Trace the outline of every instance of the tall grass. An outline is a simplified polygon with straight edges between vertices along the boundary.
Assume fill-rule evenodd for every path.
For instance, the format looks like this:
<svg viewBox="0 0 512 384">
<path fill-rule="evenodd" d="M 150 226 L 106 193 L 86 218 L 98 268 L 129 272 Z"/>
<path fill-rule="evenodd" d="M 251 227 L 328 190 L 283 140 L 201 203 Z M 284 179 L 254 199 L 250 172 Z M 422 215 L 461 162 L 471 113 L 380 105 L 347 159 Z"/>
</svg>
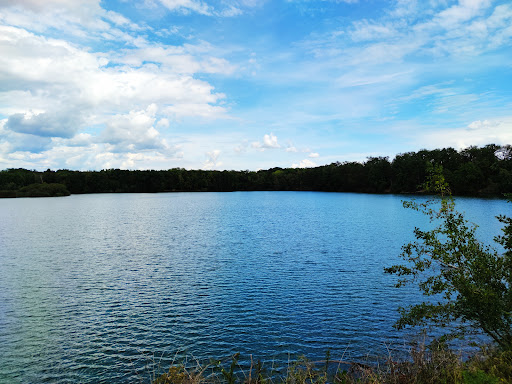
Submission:
<svg viewBox="0 0 512 384">
<path fill-rule="evenodd" d="M 325 360 L 312 362 L 303 357 L 288 363 L 281 374 L 274 366 L 264 367 L 262 363 L 251 360 L 250 367 L 243 369 L 238 362 L 238 353 L 226 361 L 213 361 L 202 363 L 196 361 L 196 365 L 182 364 L 172 364 L 168 371 L 155 379 L 152 384 L 313 384 L 375 384 L 379 383 L 388 384 L 457 384 L 461 383 L 476 384 L 512 383 L 512 351 L 500 351 L 490 348 L 483 348 L 468 359 L 463 359 L 461 354 L 453 351 L 442 344 L 434 343 L 428 346 L 421 344 L 411 347 L 408 359 L 397 361 L 390 356 L 381 361 L 351 362 L 340 360 L 331 360 L 328 352 Z"/>
</svg>

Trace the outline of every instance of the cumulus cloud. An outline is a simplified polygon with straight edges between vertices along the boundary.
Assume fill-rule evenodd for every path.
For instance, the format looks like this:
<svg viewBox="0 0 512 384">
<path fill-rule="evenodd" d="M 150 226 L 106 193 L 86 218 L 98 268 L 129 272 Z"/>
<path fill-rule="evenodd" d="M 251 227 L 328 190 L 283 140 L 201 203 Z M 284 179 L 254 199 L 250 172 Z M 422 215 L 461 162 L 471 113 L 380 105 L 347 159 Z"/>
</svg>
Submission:
<svg viewBox="0 0 512 384">
<path fill-rule="evenodd" d="M 172 24 L 161 30 L 131 21 L 126 15 L 103 9 L 108 4 L 99 0 L 0 0 L 0 117 L 3 121 L 0 136 L 0 159 L 11 159 L 9 165 L 36 164 L 61 164 L 66 166 L 92 168 L 108 166 L 141 167 L 145 161 L 166 165 L 180 153 L 174 143 L 186 143 L 188 157 L 197 143 L 190 133 L 183 133 L 190 123 L 233 118 L 231 109 L 244 113 L 252 127 L 277 127 L 281 133 L 293 126 L 305 135 L 314 129 L 322 129 L 326 137 L 335 138 L 335 129 L 351 136 L 362 115 L 376 132 L 384 119 L 395 120 L 401 110 L 413 105 L 419 122 L 423 110 L 442 124 L 445 114 L 470 117 L 476 120 L 457 130 L 441 130 L 420 136 L 445 145 L 444 136 L 454 142 L 458 136 L 471 144 L 507 138 L 507 120 L 477 118 L 501 114 L 497 105 L 491 113 L 481 113 L 472 109 L 478 102 L 483 112 L 490 105 L 476 84 L 474 73 L 491 70 L 484 61 L 498 68 L 503 65 L 512 36 L 512 5 L 504 1 L 476 0 L 394 1 L 365 16 L 374 18 L 351 21 L 349 17 L 335 24 L 326 19 L 324 25 L 336 25 L 335 29 L 308 32 L 308 40 L 291 44 L 277 55 L 256 44 L 251 48 L 237 46 L 227 35 L 220 44 L 235 44 L 217 47 L 198 39 L 207 35 L 199 24 L 173 25 L 185 21 L 184 14 L 232 17 L 242 14 L 250 7 L 260 7 L 266 0 L 143 0 L 134 7 L 155 4 L 155 17 L 163 17 L 166 12 L 181 13 L 179 17 L 165 16 Z M 290 97 L 285 108 L 269 93 L 268 105 L 277 106 L 248 113 L 236 95 L 237 89 L 223 76 L 239 79 L 257 68 L 254 77 L 247 76 L 248 84 L 261 81 L 261 76 L 272 76 L 257 84 L 281 90 L 300 83 L 302 93 Z M 247 134 L 241 133 L 239 138 L 224 140 L 224 147 L 214 146 L 223 153 L 244 152 L 251 147 L 260 151 L 280 148 L 288 153 L 302 152 L 305 159 L 295 166 L 310 166 L 318 154 L 292 144 L 281 144 L 273 133 L 236 145 Z M 187 166 L 216 167 L 221 152 L 206 152 L 213 144 L 209 142 L 196 150 L 194 163 L 186 162 Z M 488 93 L 499 99 L 501 88 L 492 86 Z M 455 78 L 454 83 L 429 85 L 442 79 Z M 296 59 L 296 70 L 290 70 L 289 59 Z M 233 64 L 227 57 L 240 59 L 240 65 Z M 480 55 L 491 52 L 496 60 Z M 221 127 L 211 124 L 215 131 L 221 133 Z M 254 151 L 248 151 L 247 157 L 259 155 Z M 479 57 L 478 64 L 466 58 Z M 230 132 L 237 132 L 237 127 L 230 126 Z"/>
<path fill-rule="evenodd" d="M 144 43 L 132 49 L 125 49 L 116 53 L 92 53 L 90 49 L 63 40 L 50 38 L 16 27 L 0 25 L 0 84 L 0 114 L 8 117 L 3 124 L 6 133 L 0 143 L 11 151 L 64 153 L 62 147 L 90 147 L 92 142 L 99 146 L 89 150 L 113 153 L 129 153 L 139 151 L 159 151 L 167 156 L 175 156 L 176 150 L 159 132 L 169 127 L 169 118 L 226 118 L 228 110 L 216 104 L 226 96 L 214 92 L 214 88 L 208 82 L 194 78 L 195 71 L 224 71 L 229 64 L 224 60 L 211 56 L 208 45 L 169 46 Z M 87 164 L 130 164 L 137 160 L 133 157 L 129 160 L 114 156 L 117 162 L 92 161 L 92 153 Z M 193 70 L 183 71 L 172 64 L 171 55 L 176 61 L 185 60 Z M 81 131 L 92 125 L 96 131 L 105 128 L 101 133 L 85 134 Z M 119 24 L 126 24 L 128 20 L 109 14 Z M 59 151 L 51 152 L 52 147 L 60 147 Z M 160 64 L 146 64 L 146 60 Z"/>
<path fill-rule="evenodd" d="M 107 11 L 102 8 L 99 0 L 50 0 L 46 1 L 30 0 L 13 1 L 9 0 L 0 0 L 0 21 L 7 25 L 19 27 L 35 32 L 42 33 L 53 30 L 58 30 L 74 38 L 82 40 L 100 40 L 132 41 L 133 39 L 130 34 L 122 30 L 139 31 L 144 29 L 115 11 Z"/>
<path fill-rule="evenodd" d="M 61 85 L 77 85 L 82 77 L 93 71 L 98 70 L 101 65 L 99 57 L 78 48 L 62 40 L 51 39 L 39 36 L 20 28 L 5 26 L 0 26 L 0 51 L 4 54 L 0 55 L 0 78 L 5 85 L 2 90 L 11 90 L 40 89 L 44 87 L 57 87 Z"/>
<path fill-rule="evenodd" d="M 30 135 L 16 134 L 6 136 L 7 140 L 8 138 L 6 149 L 8 149 L 9 153 L 13 153 L 26 152 L 28 156 L 32 156 L 32 154 L 44 152 L 52 147 L 52 139 L 48 137 L 34 136 Z"/>
<path fill-rule="evenodd" d="M 21 167 L 31 169 L 61 168 L 82 170 L 115 168 L 132 169 L 169 169 L 171 165 L 183 155 L 178 151 L 166 152 L 158 150 L 150 150 L 134 152 L 124 152 L 112 151 L 112 145 L 90 142 L 87 137 L 83 137 L 84 141 L 77 146 L 71 144 L 76 139 L 52 139 L 53 145 L 44 150 L 32 151 L 20 148 L 13 151 L 12 145 L 7 146 L 0 139 L 0 169 L 2 164 L 9 167 Z M 36 139 L 50 139 L 37 137 Z M 85 142 L 89 144 L 84 146 Z"/>
<path fill-rule="evenodd" d="M 90 146 L 94 144 L 96 138 L 90 134 L 86 133 L 79 133 L 72 137 L 68 139 L 64 138 L 53 138 L 52 141 L 55 146 L 59 146 L 80 147 L 86 147 Z"/>
<path fill-rule="evenodd" d="M 74 103 L 81 107 L 106 108 L 122 110 L 134 105 L 144 106 L 154 102 L 171 106 L 183 104 L 188 116 L 224 112 L 220 107 L 213 105 L 225 96 L 220 93 L 214 93 L 214 89 L 208 82 L 193 78 L 193 72 L 202 70 L 202 64 L 195 65 L 195 60 L 180 47 L 147 47 L 143 49 L 126 50 L 116 54 L 91 53 L 65 41 L 46 38 L 16 27 L 0 26 L 0 52 L 0 78 L 4 92 L 29 90 L 32 97 L 38 96 L 42 100 L 53 100 L 57 102 Z M 221 59 L 217 60 L 207 55 L 208 71 L 214 71 L 227 63 Z M 175 61 L 186 60 L 185 66 L 193 69 L 184 71 L 167 61 L 171 56 Z M 145 60 L 160 62 L 161 66 L 141 63 Z M 138 58 L 130 64 L 130 56 Z M 123 65 L 105 66 L 110 63 Z M 16 104 L 16 100 L 11 100 L 10 105 Z M 211 62 L 219 63 L 216 68 Z"/>
<path fill-rule="evenodd" d="M 15 6 L 27 8 L 31 10 L 40 11 L 45 9 L 50 8 L 56 7 L 62 9 L 66 9 L 77 13 L 85 7 L 93 6 L 94 7 L 98 7 L 101 0 L 47 0 L 43 1 L 37 0 L 0 0 L 0 8 L 11 7 Z"/>
<path fill-rule="evenodd" d="M 215 150 L 208 152 L 205 154 L 207 158 L 207 159 L 203 164 L 203 169 L 205 169 L 210 170 L 214 168 L 222 165 L 222 162 L 218 161 L 219 155 L 220 157 L 221 151 L 219 150 Z"/>
<path fill-rule="evenodd" d="M 481 121 L 482 120 L 478 120 L 470 123 L 467 127 L 470 130 L 486 130 L 494 128 L 500 125 L 500 122 L 494 121 L 485 120 Z"/>
<path fill-rule="evenodd" d="M 67 138 L 72 137 L 80 125 L 80 116 L 76 115 L 76 116 L 65 114 L 57 114 L 43 113 L 35 114 L 31 112 L 21 113 L 11 115 L 8 119 L 6 126 L 6 128 L 14 132 L 45 137 L 63 137 Z"/>
<path fill-rule="evenodd" d="M 169 149 L 166 140 L 161 138 L 159 133 L 154 127 L 157 106 L 153 103 L 145 110 L 131 110 L 128 114 L 120 115 L 115 115 L 108 120 L 105 130 L 101 133 L 101 140 L 112 145 L 115 151 L 126 152 L 160 149 L 162 150 Z"/>
<path fill-rule="evenodd" d="M 277 141 L 277 137 L 273 134 L 271 133 L 270 135 L 266 134 L 264 135 L 263 142 L 263 146 L 266 148 L 280 148 L 280 146 Z"/>
<path fill-rule="evenodd" d="M 419 133 L 417 139 L 419 145 L 424 145 L 428 143 L 429 147 L 436 148 L 451 146 L 457 149 L 467 148 L 472 145 L 482 146 L 488 144 L 496 144 L 500 145 L 512 143 L 512 117 L 498 119 L 479 120 L 469 123 L 465 128 L 438 130 L 425 133 Z"/>
<path fill-rule="evenodd" d="M 7 128 L 8 119 L 2 119 L 0 122 L 0 148 L 1 152 L 0 155 L 7 159 L 12 153 L 25 152 L 31 154 L 43 151 L 50 147 L 53 140 L 49 137 L 36 136 L 28 134 L 18 133 Z"/>
<path fill-rule="evenodd" d="M 262 142 L 254 142 L 250 145 L 254 148 L 262 150 L 279 148 L 282 147 L 278 144 L 278 140 L 276 136 L 272 133 L 268 134 L 265 134 Z"/>
<path fill-rule="evenodd" d="M 164 112 L 168 115 L 175 117 L 176 119 L 180 119 L 186 117 L 195 117 L 208 118 L 209 120 L 220 119 L 225 119 L 229 118 L 226 108 L 221 106 L 206 104 L 202 103 L 202 104 L 197 103 L 195 104 L 179 103 L 165 108 Z"/>
<path fill-rule="evenodd" d="M 166 129 L 164 128 L 169 128 L 170 124 L 169 120 L 166 118 L 162 118 L 157 122 L 156 126 L 157 128 L 161 128 Z"/>
<path fill-rule="evenodd" d="M 297 163 L 292 164 L 292 168 L 306 168 L 315 167 L 318 165 L 312 161 L 308 159 L 305 159 Z"/>
</svg>

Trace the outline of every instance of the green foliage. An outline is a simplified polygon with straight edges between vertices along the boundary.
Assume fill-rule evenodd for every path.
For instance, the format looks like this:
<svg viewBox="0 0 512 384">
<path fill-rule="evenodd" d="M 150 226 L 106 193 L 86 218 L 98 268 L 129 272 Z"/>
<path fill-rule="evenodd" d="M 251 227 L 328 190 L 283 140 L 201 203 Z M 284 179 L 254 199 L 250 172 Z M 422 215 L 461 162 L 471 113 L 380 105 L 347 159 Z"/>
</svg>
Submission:
<svg viewBox="0 0 512 384">
<path fill-rule="evenodd" d="M 480 370 L 474 371 L 465 371 L 462 373 L 463 383 L 470 384 L 499 384 L 500 380 Z"/>
<path fill-rule="evenodd" d="M 384 361 L 363 363 L 331 360 L 328 354 L 326 361 L 312 362 L 303 356 L 288 364 L 283 374 L 279 374 L 275 369 L 268 373 L 264 371 L 260 362 L 255 366 L 251 363 L 251 367 L 244 371 L 238 364 L 238 354 L 233 357 L 230 367 L 225 371 L 222 362 L 214 361 L 202 366 L 198 363 L 196 367 L 187 369 L 183 364 L 172 365 L 167 372 L 154 380 L 153 384 L 197 384 L 201 383 L 222 384 L 328 384 L 435 384 L 442 383 L 447 384 L 512 383 L 512 351 L 500 351 L 485 348 L 468 360 L 463 360 L 460 354 L 455 353 L 443 343 L 433 343 L 428 347 L 424 344 L 415 344 L 411 347 L 408 358 L 397 361 L 390 356 Z M 341 364 L 350 368 L 341 371 Z"/>
<path fill-rule="evenodd" d="M 442 197 L 446 195 L 451 195 L 449 185 L 446 181 L 443 173 L 443 169 L 442 165 L 434 164 L 430 162 L 426 162 L 427 181 L 422 185 L 426 192 L 431 193 L 439 193 Z"/>
<path fill-rule="evenodd" d="M 16 198 L 16 191 L 14 190 L 0 190 L 0 198 Z"/>
<path fill-rule="evenodd" d="M 229 370 L 225 370 L 222 366 L 221 368 L 221 372 L 225 379 L 227 384 L 234 384 L 236 383 L 236 379 L 235 370 L 238 364 L 239 352 L 232 357 L 232 361 Z"/>
<path fill-rule="evenodd" d="M 385 268 L 385 272 L 399 276 L 397 287 L 409 284 L 417 284 L 419 288 L 430 300 L 400 309 L 401 315 L 395 326 L 399 329 L 409 326 L 432 326 L 448 327 L 446 334 L 448 338 L 462 336 L 475 331 L 487 335 L 504 350 L 512 350 L 512 220 L 504 215 L 498 219 L 505 224 L 504 235 L 496 239 L 506 250 L 501 254 L 491 248 L 480 243 L 475 236 L 476 225 L 469 223 L 462 214 L 456 211 L 454 201 L 450 195 L 419 204 L 413 201 L 404 202 L 404 207 L 424 213 L 436 225 L 433 229 L 425 231 L 418 228 L 414 230 L 416 241 L 403 246 L 401 256 L 407 263 Z M 440 193 L 446 193 L 447 186 L 442 175 L 442 167 L 431 167 L 426 186 Z"/>
<path fill-rule="evenodd" d="M 369 157 L 364 166 L 367 170 L 368 186 L 375 192 L 382 193 L 390 190 L 391 186 L 391 180 L 392 170 L 391 165 L 387 157 Z"/>
<path fill-rule="evenodd" d="M 39 181 L 36 174 L 34 172 L 23 169 L 8 169 L 6 170 L 0 171 L 0 190 L 9 191 L 7 190 L 13 191 L 17 190 L 23 187 L 36 182 Z"/>
<path fill-rule="evenodd" d="M 337 162 L 313 168 L 273 168 L 255 172 L 245 171 L 187 170 L 180 168 L 157 171 L 153 170 L 135 171 L 112 169 L 97 171 L 48 170 L 41 172 L 19 169 L 11 169 L 0 171 L 0 191 L 15 191 L 34 183 L 55 183 L 64 184 L 71 193 L 146 193 L 180 191 L 210 191 L 214 192 L 268 190 L 350 192 L 379 193 L 416 193 L 425 188 L 419 187 L 429 172 L 429 164 L 439 164 L 443 170 L 442 175 L 452 187 L 452 193 L 459 195 L 497 195 L 512 191 L 512 147 L 506 146 L 488 145 L 481 148 L 470 147 L 459 152 L 452 148 L 429 150 L 399 154 L 391 161 L 386 157 L 370 157 L 364 162 Z M 13 195 L 6 192 L 0 192 L 0 197 Z"/>
<path fill-rule="evenodd" d="M 168 372 L 160 376 L 153 381 L 153 384 L 179 384 L 194 383 L 193 377 L 187 371 L 183 365 L 174 365 L 169 368 Z"/>
<path fill-rule="evenodd" d="M 17 197 L 50 197 L 65 196 L 69 196 L 70 194 L 65 185 L 56 183 L 50 183 L 52 184 L 44 183 L 34 183 L 36 184 L 31 184 L 20 189 L 16 194 Z"/>
<path fill-rule="evenodd" d="M 477 353 L 470 359 L 464 362 L 459 354 L 454 353 L 443 343 L 432 343 L 428 348 L 423 344 L 413 346 L 410 352 L 410 359 L 396 362 L 390 359 L 380 372 L 378 383 L 394 383 L 435 384 L 439 383 L 454 384 L 481 384 L 508 383 L 512 382 L 510 352 L 500 352 L 484 349 L 481 353 Z"/>
</svg>

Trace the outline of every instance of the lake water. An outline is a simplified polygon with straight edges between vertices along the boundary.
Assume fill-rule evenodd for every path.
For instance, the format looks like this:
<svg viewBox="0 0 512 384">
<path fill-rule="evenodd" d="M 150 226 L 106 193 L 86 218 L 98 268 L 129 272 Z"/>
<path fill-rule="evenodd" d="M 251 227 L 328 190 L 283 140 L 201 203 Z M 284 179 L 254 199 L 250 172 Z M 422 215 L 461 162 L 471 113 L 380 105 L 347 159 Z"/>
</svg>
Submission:
<svg viewBox="0 0 512 384">
<path fill-rule="evenodd" d="M 243 365 L 252 357 L 278 365 L 303 354 L 314 360 L 323 358 L 329 348 L 333 359 L 358 360 L 369 354 L 387 353 L 386 349 L 404 349 L 412 334 L 393 330 L 392 325 L 397 318 L 396 307 L 418 300 L 417 291 L 392 288 L 395 277 L 383 274 L 383 267 L 398 263 L 401 245 L 411 240 L 413 227 L 429 225 L 423 216 L 402 207 L 403 196 L 307 192 L 237 192 L 231 193 L 102 194 L 98 195 L 74 195 L 62 198 L 0 199 L 0 383 L 79 382 L 148 382 L 154 374 L 165 371 L 173 358 L 187 355 L 197 359 L 224 358 L 240 351 Z M 479 235 L 490 242 L 501 226 L 493 216 L 511 211 L 503 199 L 458 199 L 458 208 L 480 225 Z"/>
</svg>

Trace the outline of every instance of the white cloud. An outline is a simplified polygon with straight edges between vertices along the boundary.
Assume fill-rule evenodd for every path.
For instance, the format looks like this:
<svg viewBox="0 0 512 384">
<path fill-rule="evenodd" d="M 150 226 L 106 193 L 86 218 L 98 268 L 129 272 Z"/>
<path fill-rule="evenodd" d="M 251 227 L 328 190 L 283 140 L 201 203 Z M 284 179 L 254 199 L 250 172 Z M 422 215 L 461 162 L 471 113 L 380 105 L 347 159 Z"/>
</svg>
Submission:
<svg viewBox="0 0 512 384">
<path fill-rule="evenodd" d="M 211 10 L 209 6 L 201 1 L 191 0 L 159 0 L 166 8 L 172 11 L 178 11 L 186 13 L 189 12 L 196 12 L 202 14 L 207 15 L 211 14 Z"/>
<path fill-rule="evenodd" d="M 280 148 L 280 146 L 278 143 L 277 137 L 272 133 L 269 134 L 271 135 L 266 134 L 264 135 L 263 142 L 263 147 L 266 148 Z"/>
<path fill-rule="evenodd" d="M 48 150 L 52 145 L 52 139 L 48 137 L 37 136 L 18 134 L 10 134 L 3 138 L 7 140 L 8 145 L 7 147 L 11 153 L 26 152 L 31 154 L 35 153 L 39 153 Z"/>
<path fill-rule="evenodd" d="M 230 6 L 226 8 L 220 12 L 220 15 L 226 17 L 234 17 L 243 14 L 243 12 L 240 8 L 230 5 Z"/>
<path fill-rule="evenodd" d="M 307 156 L 310 158 L 318 158 L 319 156 L 319 154 L 314 152 L 312 152 Z"/>
<path fill-rule="evenodd" d="M 460 0 L 458 5 L 455 5 L 440 12 L 437 16 L 435 20 L 437 22 L 443 27 L 449 29 L 455 27 L 458 23 L 463 22 L 469 20 L 474 17 L 487 8 L 491 5 L 491 0 Z"/>
<path fill-rule="evenodd" d="M 207 152 L 206 155 L 207 159 L 203 164 L 203 169 L 205 169 L 209 170 L 222 165 L 222 162 L 219 162 L 218 159 L 222 151 L 218 150 L 212 150 L 214 151 Z"/>
<path fill-rule="evenodd" d="M 233 148 L 234 152 L 239 154 L 242 153 L 246 152 L 249 144 L 248 141 L 249 140 L 244 140 L 243 142 L 237 145 Z"/>
<path fill-rule="evenodd" d="M 225 61 L 216 61 L 209 55 L 207 46 L 168 47 L 144 44 L 147 49 L 124 50 L 121 54 L 93 53 L 89 50 L 62 40 L 47 38 L 20 28 L 0 25 L 0 84 L 0 113 L 7 117 L 4 130 L 9 133 L 0 142 L 4 147 L 7 141 L 12 151 L 49 151 L 54 146 L 86 146 L 93 142 L 109 144 L 103 150 L 118 152 L 145 151 L 158 150 L 174 157 L 176 149 L 161 136 L 159 130 L 169 128 L 169 118 L 227 118 L 227 109 L 215 104 L 224 98 L 223 94 L 214 92 L 213 87 L 206 81 L 195 79 L 193 71 L 183 73 L 167 62 L 160 66 L 138 62 L 133 65 L 128 64 L 130 55 L 142 60 L 146 54 L 149 61 L 162 60 L 171 55 L 176 59 L 194 63 L 196 59 L 186 52 L 190 51 L 197 55 L 207 52 L 206 59 L 197 58 L 208 64 L 211 72 L 215 65 L 227 65 Z M 86 137 L 80 136 L 73 141 L 75 135 L 90 125 L 98 127 L 105 126 L 104 132 Z M 151 105 L 158 105 L 159 117 L 151 109 Z M 122 65 L 105 66 L 110 62 L 117 65 L 122 61 Z M 192 68 L 198 70 L 202 68 L 200 64 Z M 91 160 L 88 164 L 100 164 Z"/>
<path fill-rule="evenodd" d="M 112 117 L 107 121 L 107 125 L 100 138 L 103 142 L 111 144 L 113 150 L 121 152 L 128 152 L 150 150 L 166 150 L 170 149 L 165 139 L 162 139 L 159 132 L 154 127 L 155 117 L 157 110 L 157 106 L 152 104 L 145 110 L 130 111 L 127 115 L 116 115 Z"/>
<path fill-rule="evenodd" d="M 95 137 L 90 134 L 86 133 L 79 133 L 69 139 L 61 138 L 53 138 L 52 140 L 54 145 L 57 146 L 80 147 L 87 147 L 93 145 L 95 141 Z"/>
<path fill-rule="evenodd" d="M 161 129 L 169 128 L 170 124 L 169 120 L 166 118 L 162 118 L 157 122 L 156 127 L 159 128 L 163 128 Z"/>
<path fill-rule="evenodd" d="M 47 1 L 29 0 L 14 1 L 6 0 L 0 0 L 0 21 L 7 25 L 19 27 L 35 32 L 41 33 L 56 30 L 76 39 L 85 40 L 101 40 L 106 39 L 129 42 L 133 40 L 130 34 L 122 31 L 123 28 L 132 31 L 139 31 L 143 28 L 130 21 L 120 14 L 113 11 L 105 11 L 98 0 L 51 0 Z"/>
<path fill-rule="evenodd" d="M 111 22 L 117 26 L 127 28 L 131 30 L 138 31 L 142 30 L 144 28 L 142 28 L 138 25 L 132 22 L 119 13 L 112 11 L 107 11 L 105 12 L 104 13 L 104 18 Z"/>
<path fill-rule="evenodd" d="M 486 120 L 481 121 L 480 119 L 469 124 L 467 128 L 471 130 L 488 130 L 488 129 L 497 127 L 500 123 L 495 121 L 493 122 Z"/>
<path fill-rule="evenodd" d="M 9 154 L 20 152 L 34 153 L 44 151 L 51 145 L 52 141 L 51 137 L 46 137 L 28 134 L 19 133 L 8 128 L 8 119 L 2 119 L 0 122 L 0 149 L 6 158 L 11 155 Z"/>
<path fill-rule="evenodd" d="M 26 90 L 27 86 L 50 87 L 58 87 L 59 85 L 71 83 L 75 85 L 80 82 L 80 78 L 89 72 L 97 70 L 101 67 L 100 58 L 76 47 L 62 40 L 48 39 L 19 28 L 4 26 L 0 26 L 0 53 L 0 78 L 4 85 L 3 90 Z"/>
<path fill-rule="evenodd" d="M 208 73 L 216 73 L 226 75 L 232 74 L 235 71 L 236 67 L 228 62 L 227 60 L 209 55 L 213 48 L 207 45 L 197 46 L 188 45 L 180 46 L 166 46 L 151 44 L 144 41 L 139 43 L 137 49 L 128 49 L 122 50 L 112 59 L 117 63 L 125 64 L 131 66 L 141 66 L 146 62 L 151 62 L 158 63 L 160 68 L 164 70 L 179 74 Z"/>
<path fill-rule="evenodd" d="M 292 164 L 292 168 L 306 168 L 315 167 L 318 165 L 312 161 L 308 159 L 304 159 L 297 164 L 297 163 Z"/>
<path fill-rule="evenodd" d="M 100 0 L 47 0 L 43 1 L 39 0 L 0 0 L 0 8 L 11 7 L 23 7 L 35 11 L 42 11 L 48 8 L 54 8 L 65 9 L 74 13 L 78 13 L 83 12 L 83 9 L 89 7 L 98 7 L 100 3 Z"/>
<path fill-rule="evenodd" d="M 363 20 L 354 22 L 353 28 L 349 33 L 350 38 L 355 42 L 359 42 L 375 40 L 381 40 L 388 39 L 395 36 L 397 32 L 392 24 L 385 25 L 372 22 L 370 22 L 367 20 Z"/>
<path fill-rule="evenodd" d="M 438 2 L 398 1 L 394 9 L 373 20 L 357 20 L 348 25 L 314 37 L 302 43 L 301 47 L 308 50 L 314 55 L 323 59 L 323 67 L 327 64 L 341 68 L 354 67 L 357 71 L 367 68 L 377 74 L 375 66 L 381 67 L 385 63 L 402 64 L 407 61 L 411 62 L 413 68 L 424 62 L 426 57 L 451 57 L 456 58 L 466 55 L 477 56 L 508 44 L 512 35 L 512 4 L 504 4 L 493 6 L 491 0 L 468 0 L 449 7 L 447 2 Z M 407 59 L 416 57 L 420 60 L 415 63 Z M 410 71 L 412 67 L 403 67 Z"/>
<path fill-rule="evenodd" d="M 204 15 L 222 17 L 235 17 L 244 14 L 246 9 L 251 8 L 259 7 L 266 3 L 269 0 L 224 0 L 220 2 L 216 2 L 216 7 L 206 1 L 194 0 L 146 0 L 146 4 L 152 8 L 157 2 L 163 5 L 164 7 L 173 12 L 179 12 L 184 14 L 193 13 L 198 13 Z"/>
<path fill-rule="evenodd" d="M 67 138 L 72 137 L 77 130 L 81 125 L 81 118 L 79 115 L 65 114 L 56 114 L 42 113 L 36 114 L 29 112 L 25 113 L 19 113 L 11 115 L 7 121 L 6 128 L 14 132 L 44 137 L 63 137 Z"/>
<path fill-rule="evenodd" d="M 496 144 L 500 145 L 512 143 L 512 117 L 506 117 L 508 118 L 481 120 L 473 121 L 464 128 L 439 130 L 428 132 L 418 133 L 416 140 L 418 145 L 427 145 L 431 148 L 438 148 L 451 146 L 457 149 L 466 148 L 473 145 L 481 146 L 489 144 Z"/>
<path fill-rule="evenodd" d="M 263 142 L 253 142 L 251 145 L 252 147 L 261 150 L 259 151 L 263 151 L 266 149 L 274 149 L 282 147 L 278 144 L 278 140 L 276 136 L 272 133 L 268 134 L 265 134 L 263 138 Z"/>
<path fill-rule="evenodd" d="M 459 130 L 439 130 L 431 134 L 420 133 L 418 139 L 427 137 L 444 146 L 444 134 L 453 142 L 474 140 L 486 144 L 490 138 L 507 138 L 506 120 L 484 119 L 479 116 L 500 116 L 508 105 L 500 84 L 494 83 L 482 91 L 474 74 L 502 68 L 512 36 L 512 5 L 504 1 L 468 0 L 398 0 L 378 5 L 378 12 L 364 13 L 364 19 L 354 20 L 351 13 L 341 19 L 334 14 L 317 15 L 322 18 L 322 28 L 297 29 L 292 37 L 311 32 L 307 41 L 288 44 L 271 52 L 266 37 L 239 45 L 227 35 L 210 37 L 200 24 L 204 17 L 185 18 L 184 14 L 199 14 L 216 17 L 235 17 L 263 4 L 266 0 L 145 0 L 134 5 L 123 0 L 116 9 L 123 13 L 123 6 L 142 11 L 136 20 L 143 20 L 149 10 L 140 8 L 153 2 L 155 13 L 139 25 L 120 13 L 103 9 L 109 3 L 98 0 L 0 0 L 0 118 L 3 122 L 0 132 L 0 162 L 9 158 L 17 164 L 51 164 L 90 168 L 109 166 L 140 167 L 146 161 L 166 166 L 181 153 L 176 144 L 185 146 L 186 159 L 180 163 L 190 167 L 217 167 L 220 152 L 225 163 L 234 160 L 236 164 L 286 164 L 287 153 L 301 152 L 306 159 L 295 166 L 311 166 L 317 154 L 291 143 L 280 143 L 273 133 L 262 136 L 253 143 L 241 140 L 261 127 L 294 136 L 296 140 L 318 147 L 316 140 L 332 140 L 329 151 L 322 145 L 322 159 L 327 159 L 337 142 L 353 139 L 365 118 L 365 133 L 370 130 L 379 137 L 395 133 L 379 131 L 384 126 L 400 122 L 400 112 L 413 113 L 418 121 L 429 115 L 422 132 L 445 121 L 476 120 Z M 268 95 L 253 110 L 246 101 L 255 95 L 253 85 Z M 207 125 L 213 134 L 199 145 L 195 135 Z M 239 98 L 239 79 L 243 79 L 248 92 Z M 220 138 L 224 128 L 237 137 Z M 167 22 L 166 29 L 157 30 L 158 20 Z M 310 142 L 311 131 L 322 132 Z M 217 47 L 201 38 L 219 42 Z M 327 25 L 334 25 L 336 29 L 325 31 Z"/>
<path fill-rule="evenodd" d="M 226 108 L 203 103 L 190 104 L 184 103 L 181 103 L 165 108 L 165 113 L 170 116 L 172 116 L 177 119 L 180 119 L 186 117 L 199 117 L 210 120 L 219 119 L 226 119 L 230 118 L 227 114 Z"/>
<path fill-rule="evenodd" d="M 38 153 L 20 150 L 13 152 L 11 147 L 6 150 L 0 140 L 0 166 L 5 162 L 5 166 L 14 167 L 21 167 L 29 169 L 44 169 L 49 168 L 56 169 L 60 168 L 82 170 L 115 168 L 132 169 L 169 169 L 176 165 L 176 161 L 183 155 L 179 152 L 173 153 L 165 153 L 157 150 L 138 152 L 117 152 L 109 151 L 106 145 L 93 143 L 86 146 L 71 146 L 69 140 L 64 140 L 58 139 L 57 145 Z"/>
<path fill-rule="evenodd" d="M 251 147 L 260 150 L 258 151 L 263 151 L 266 149 L 264 148 L 263 147 L 263 146 L 261 142 L 252 142 L 251 145 Z"/>
</svg>

